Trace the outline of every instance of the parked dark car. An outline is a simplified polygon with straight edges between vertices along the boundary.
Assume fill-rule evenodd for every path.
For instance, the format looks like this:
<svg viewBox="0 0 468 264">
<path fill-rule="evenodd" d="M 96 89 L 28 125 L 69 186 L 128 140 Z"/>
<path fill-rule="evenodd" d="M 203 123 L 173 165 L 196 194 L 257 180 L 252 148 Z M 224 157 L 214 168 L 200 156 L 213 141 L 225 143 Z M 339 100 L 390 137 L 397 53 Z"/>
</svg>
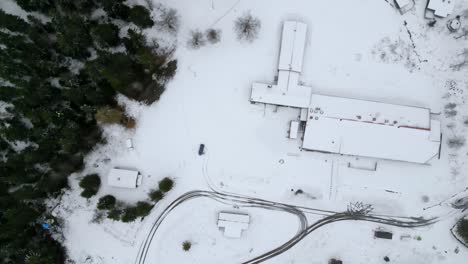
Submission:
<svg viewBox="0 0 468 264">
<path fill-rule="evenodd" d="M 198 153 L 200 156 L 205 154 L 205 145 L 204 144 L 200 144 Z"/>
</svg>

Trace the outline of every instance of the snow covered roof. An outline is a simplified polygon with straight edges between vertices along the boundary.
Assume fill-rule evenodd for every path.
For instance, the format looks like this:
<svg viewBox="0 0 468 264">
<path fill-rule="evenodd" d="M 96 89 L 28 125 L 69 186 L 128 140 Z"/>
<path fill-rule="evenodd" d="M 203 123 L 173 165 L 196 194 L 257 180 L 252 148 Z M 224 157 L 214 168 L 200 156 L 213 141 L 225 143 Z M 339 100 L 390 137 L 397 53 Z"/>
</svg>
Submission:
<svg viewBox="0 0 468 264">
<path fill-rule="evenodd" d="M 224 229 L 224 235 L 227 237 L 236 238 L 240 238 L 243 230 L 247 229 L 249 224 L 250 218 L 249 214 L 234 213 L 230 212 L 220 212 L 218 216 L 218 227 Z"/>
<path fill-rule="evenodd" d="M 255 102 L 301 108 L 305 108 L 310 104 L 311 87 L 299 86 L 299 79 L 302 68 L 307 29 L 306 24 L 294 21 L 286 21 L 283 25 L 283 29 L 281 47 L 279 58 L 278 73 L 278 83 L 274 85 L 259 83 L 254 83 L 252 87 L 250 100 Z"/>
<path fill-rule="evenodd" d="M 281 46 L 278 70 L 301 72 L 302 70 L 302 66 L 306 39 L 307 25 L 296 21 L 286 21 L 283 25 L 282 39 Z"/>
<path fill-rule="evenodd" d="M 403 8 L 408 5 L 412 3 L 411 2 L 410 0 L 395 0 L 396 4 L 397 4 L 398 8 Z"/>
<path fill-rule="evenodd" d="M 288 21 L 284 22 L 277 84 L 253 83 L 250 101 L 255 102 L 297 108 L 301 108 L 301 120 L 304 120 L 303 109 L 307 109 L 307 121 L 302 148 L 308 150 L 345 154 L 421 163 L 425 163 L 438 154 L 440 145 L 440 122 L 430 119 L 431 114 L 429 109 L 425 108 L 391 104 L 355 99 L 313 94 L 310 87 L 302 86 L 299 79 L 302 68 L 302 61 L 306 38 L 306 24 Z M 291 122 L 290 136 L 297 132 Z"/>
<path fill-rule="evenodd" d="M 313 94 L 304 137 L 303 148 L 309 150 L 387 159 L 420 163 L 425 163 L 438 154 L 440 143 L 440 123 L 435 120 L 431 121 L 429 109 L 373 102 L 361 100 L 318 95 Z"/>
<path fill-rule="evenodd" d="M 429 0 L 428 4 L 427 9 L 434 11 L 434 15 L 441 17 L 446 17 L 453 12 L 453 11 L 455 4 L 455 0 Z"/>
<path fill-rule="evenodd" d="M 108 185 L 110 186 L 124 188 L 135 188 L 138 186 L 140 173 L 138 172 L 139 171 L 126 169 L 112 168 L 108 175 Z"/>
</svg>

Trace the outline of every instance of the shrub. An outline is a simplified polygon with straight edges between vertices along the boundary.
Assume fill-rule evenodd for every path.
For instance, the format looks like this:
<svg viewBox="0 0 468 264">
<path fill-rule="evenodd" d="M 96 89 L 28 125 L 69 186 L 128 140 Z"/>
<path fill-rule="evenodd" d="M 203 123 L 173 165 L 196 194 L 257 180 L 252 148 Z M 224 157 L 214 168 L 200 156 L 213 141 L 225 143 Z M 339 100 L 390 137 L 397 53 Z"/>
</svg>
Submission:
<svg viewBox="0 0 468 264">
<path fill-rule="evenodd" d="M 456 136 L 448 139 L 447 143 L 450 149 L 451 148 L 458 149 L 464 146 L 466 141 L 465 138 Z"/>
<path fill-rule="evenodd" d="M 199 49 L 200 47 L 205 45 L 206 41 L 203 34 L 198 30 L 194 30 L 189 34 L 191 35 L 189 40 L 188 42 L 188 46 L 193 49 Z"/>
<path fill-rule="evenodd" d="M 135 128 L 136 124 L 136 120 L 133 118 L 125 115 L 122 120 L 121 122 L 123 126 L 124 126 L 128 129 L 132 129 Z"/>
<path fill-rule="evenodd" d="M 109 107 L 103 107 L 99 109 L 98 109 L 95 115 L 95 119 L 99 122 L 106 124 L 116 124 L 121 123 L 124 117 L 124 112 L 119 109 L 117 109 Z"/>
<path fill-rule="evenodd" d="M 173 180 L 167 177 L 166 177 L 160 181 L 159 184 L 159 189 L 164 193 L 168 192 L 169 191 L 173 188 L 174 184 Z"/>
<path fill-rule="evenodd" d="M 157 202 L 163 199 L 164 195 L 164 193 L 162 191 L 158 190 L 152 190 L 149 194 L 150 199 L 154 202 Z"/>
<path fill-rule="evenodd" d="M 457 224 L 456 231 L 460 237 L 464 240 L 465 243 L 468 243 L 468 219 L 463 219 Z"/>
<path fill-rule="evenodd" d="M 135 220 L 138 217 L 136 207 L 128 207 L 124 209 L 123 214 L 121 217 L 122 222 L 131 222 Z"/>
<path fill-rule="evenodd" d="M 208 29 L 206 32 L 206 39 L 212 44 L 218 43 L 220 41 L 221 37 L 221 31 L 218 29 Z"/>
<path fill-rule="evenodd" d="M 99 190 L 101 182 L 100 176 L 96 174 L 92 174 L 86 176 L 80 181 L 79 186 L 84 189 L 80 196 L 82 196 L 86 198 L 89 198 L 96 194 Z"/>
<path fill-rule="evenodd" d="M 184 251 L 189 251 L 191 249 L 192 243 L 189 241 L 185 241 L 182 243 L 182 247 Z"/>
<path fill-rule="evenodd" d="M 170 9 L 163 9 L 162 12 L 160 19 L 156 22 L 158 26 L 168 31 L 173 33 L 177 32 L 180 25 L 180 20 L 176 10 L 172 8 L 168 8 Z"/>
<path fill-rule="evenodd" d="M 255 17 L 253 17 L 250 13 L 246 13 L 242 16 L 236 19 L 234 28 L 236 33 L 239 40 L 244 40 L 250 42 L 251 42 L 257 38 L 261 27 L 261 23 L 259 19 Z"/>
<path fill-rule="evenodd" d="M 136 5 L 130 9 L 129 18 L 129 20 L 135 24 L 136 25 L 142 28 L 146 28 L 150 27 L 154 25 L 154 23 L 151 17 L 149 10 L 145 8 L 146 7 L 140 5 Z"/>
<path fill-rule="evenodd" d="M 142 217 L 147 216 L 151 211 L 153 207 L 153 205 L 147 202 L 139 201 L 141 202 L 137 202 L 136 208 L 136 212 L 137 216 Z"/>
<path fill-rule="evenodd" d="M 109 210 L 114 208 L 116 203 L 116 199 L 114 196 L 110 195 L 105 195 L 99 199 L 97 206 L 98 209 L 103 210 Z"/>
<path fill-rule="evenodd" d="M 115 209 L 112 209 L 108 212 L 107 217 L 107 218 L 111 219 L 115 221 L 117 221 L 121 220 L 123 212 L 122 210 L 118 208 L 113 208 Z"/>
<path fill-rule="evenodd" d="M 328 263 L 331 264 L 340 264 L 344 263 L 340 260 L 333 258 L 331 259 L 330 259 Z"/>
</svg>

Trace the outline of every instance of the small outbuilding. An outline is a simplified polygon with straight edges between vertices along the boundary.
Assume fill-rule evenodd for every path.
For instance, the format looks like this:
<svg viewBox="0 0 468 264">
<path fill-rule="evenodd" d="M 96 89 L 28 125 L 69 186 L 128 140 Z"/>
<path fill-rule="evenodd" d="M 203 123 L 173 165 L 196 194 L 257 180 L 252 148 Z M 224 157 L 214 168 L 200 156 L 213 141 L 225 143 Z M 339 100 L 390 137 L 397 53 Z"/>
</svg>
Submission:
<svg viewBox="0 0 468 264">
<path fill-rule="evenodd" d="M 374 238 L 388 239 L 391 240 L 393 236 L 393 234 L 391 232 L 379 230 L 375 230 L 377 231 L 374 231 Z"/>
<path fill-rule="evenodd" d="M 141 180 L 142 180 L 140 172 L 136 170 L 128 169 L 116 168 L 112 168 L 108 175 L 108 185 L 114 187 L 124 188 L 128 188 L 132 189 L 136 188 L 141 184 Z"/>
<path fill-rule="evenodd" d="M 219 212 L 218 216 L 218 220 L 217 224 L 219 229 L 224 229 L 224 236 L 231 238 L 240 238 L 243 230 L 245 230 L 249 227 L 250 217 L 248 214 L 228 212 Z"/>
</svg>

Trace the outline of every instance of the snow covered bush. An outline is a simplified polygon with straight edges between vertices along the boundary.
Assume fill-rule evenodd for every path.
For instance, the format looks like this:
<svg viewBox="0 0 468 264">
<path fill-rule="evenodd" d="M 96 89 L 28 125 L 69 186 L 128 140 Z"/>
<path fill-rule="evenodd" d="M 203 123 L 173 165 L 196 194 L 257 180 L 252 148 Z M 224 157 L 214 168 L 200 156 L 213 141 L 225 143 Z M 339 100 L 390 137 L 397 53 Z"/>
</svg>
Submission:
<svg viewBox="0 0 468 264">
<path fill-rule="evenodd" d="M 98 209 L 103 210 L 109 210 L 114 208 L 116 203 L 116 199 L 114 196 L 110 195 L 105 195 L 99 199 L 97 206 Z"/>
<path fill-rule="evenodd" d="M 170 32 L 174 33 L 178 31 L 180 24 L 180 20 L 179 15 L 178 15 L 176 10 L 172 8 L 163 8 L 161 12 L 160 18 L 156 21 L 156 24 L 163 29 L 169 32 Z"/>
<path fill-rule="evenodd" d="M 159 189 L 164 193 L 168 192 L 169 191 L 173 188 L 174 183 L 173 180 L 167 177 L 166 177 L 160 181 L 159 184 Z"/>
<path fill-rule="evenodd" d="M 457 115 L 457 110 L 455 109 L 457 105 L 456 103 L 447 103 L 444 108 L 444 112 L 446 117 L 453 117 Z"/>
<path fill-rule="evenodd" d="M 190 37 L 188 42 L 188 46 L 193 49 L 198 49 L 203 46 L 205 45 L 206 41 L 201 31 L 197 30 L 193 30 L 192 32 L 191 30 Z"/>
<path fill-rule="evenodd" d="M 156 203 L 163 199 L 164 195 L 164 193 L 160 190 L 152 190 L 149 194 L 150 199 L 154 202 Z"/>
<path fill-rule="evenodd" d="M 124 209 L 123 214 L 121 217 L 121 221 L 124 222 L 132 222 L 138 218 L 139 217 L 143 217 L 148 215 L 153 207 L 153 205 L 147 202 L 141 201 L 139 203 L 138 201 L 136 206 L 131 206 Z"/>
<path fill-rule="evenodd" d="M 182 243 L 182 247 L 184 251 L 189 251 L 191 249 L 192 243 L 189 241 L 185 241 Z"/>
<path fill-rule="evenodd" d="M 99 190 L 101 182 L 99 175 L 95 174 L 91 174 L 86 176 L 80 181 L 79 186 L 84 189 L 81 194 L 81 196 L 85 198 L 89 198 L 95 195 Z"/>
<path fill-rule="evenodd" d="M 107 218 L 111 219 L 115 221 L 120 221 L 123 213 L 123 210 L 119 208 L 115 208 L 111 210 L 110 210 L 107 215 Z"/>
<path fill-rule="evenodd" d="M 448 146 L 453 149 L 458 149 L 464 146 L 466 141 L 466 139 L 462 137 L 456 136 L 455 137 L 449 138 L 447 142 Z"/>
<path fill-rule="evenodd" d="M 244 16 L 238 17 L 235 21 L 235 31 L 239 40 L 245 40 L 243 41 L 253 42 L 258 36 L 261 26 L 261 22 L 258 18 L 254 17 L 248 12 L 243 15 Z"/>
<path fill-rule="evenodd" d="M 206 31 L 206 39 L 212 44 L 218 43 L 220 41 L 221 37 L 221 30 L 217 29 L 215 29 L 211 28 Z"/>
</svg>

